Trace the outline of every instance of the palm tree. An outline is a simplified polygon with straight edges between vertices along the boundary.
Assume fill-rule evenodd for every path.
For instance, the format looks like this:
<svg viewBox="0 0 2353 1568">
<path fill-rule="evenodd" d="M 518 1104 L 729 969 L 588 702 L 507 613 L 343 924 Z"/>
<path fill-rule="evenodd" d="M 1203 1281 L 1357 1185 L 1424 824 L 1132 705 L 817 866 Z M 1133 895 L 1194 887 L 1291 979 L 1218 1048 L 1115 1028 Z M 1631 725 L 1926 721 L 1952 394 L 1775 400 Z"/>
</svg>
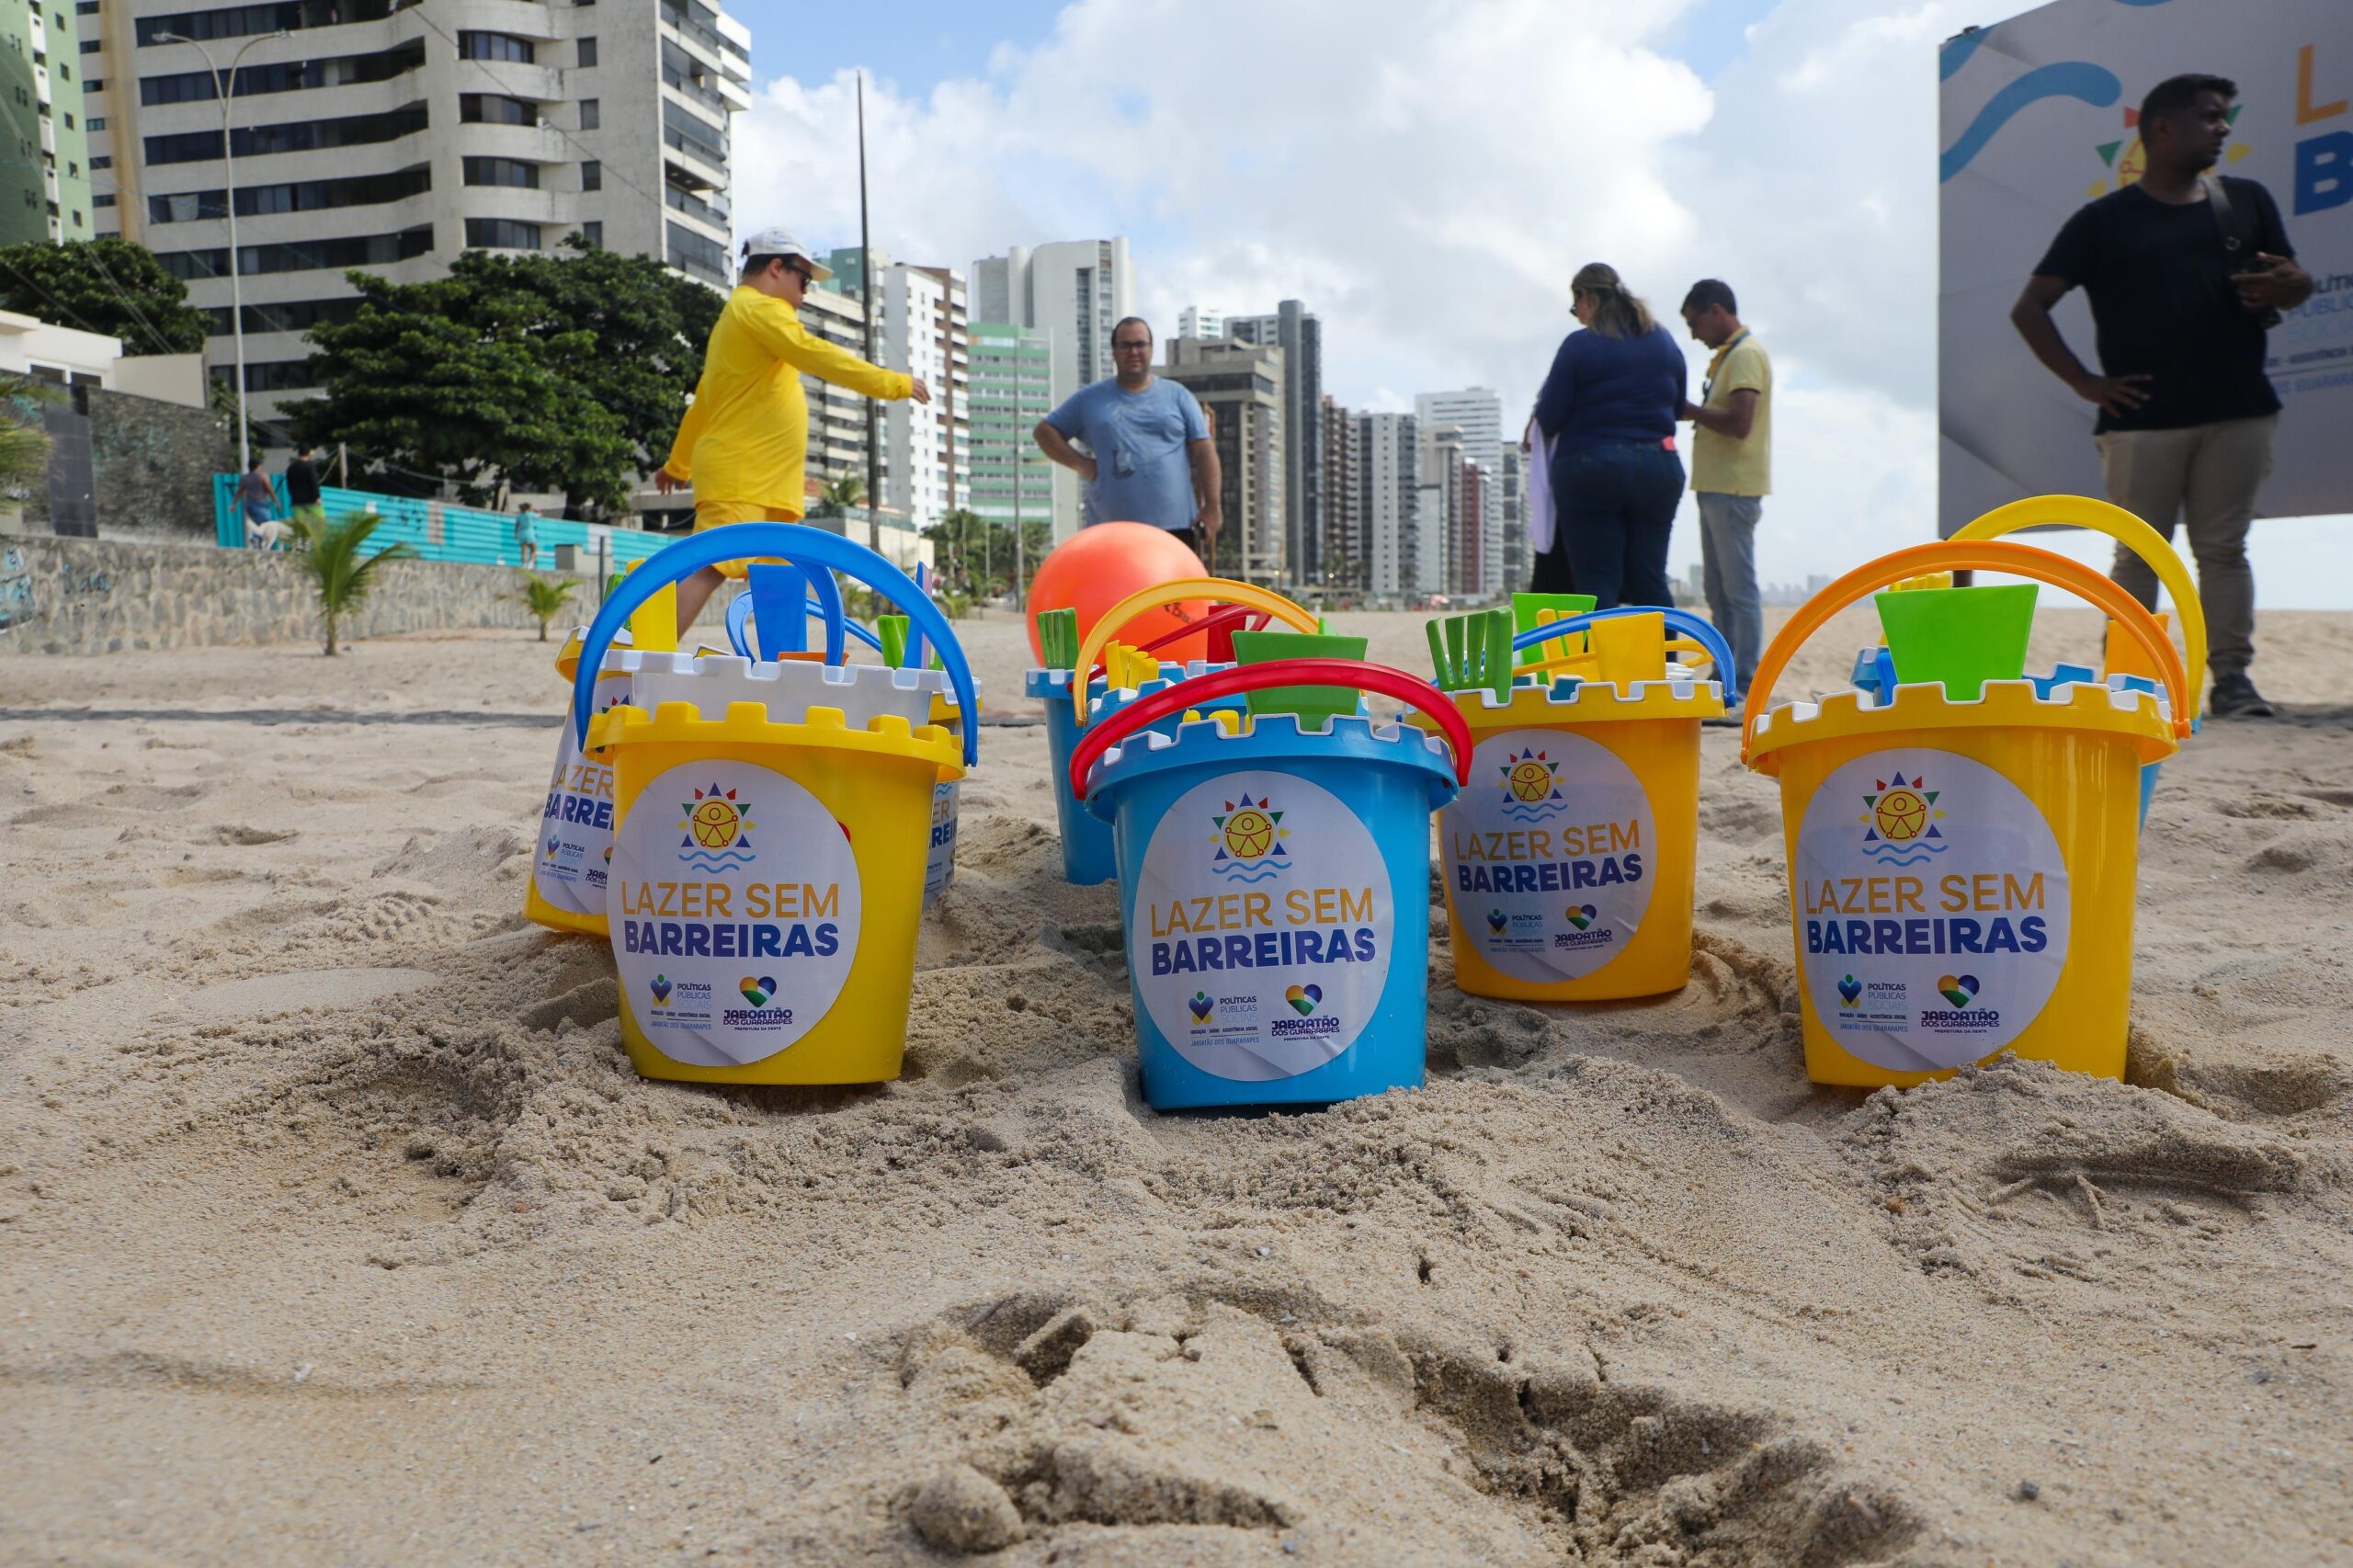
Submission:
<svg viewBox="0 0 2353 1568">
<path fill-rule="evenodd" d="M 350 515 L 339 522 L 319 524 L 295 519 L 295 527 L 308 548 L 294 554 L 297 569 L 313 579 L 324 625 L 324 655 L 336 656 L 339 618 L 357 611 L 373 587 L 376 571 L 386 561 L 414 558 L 416 552 L 405 542 L 395 543 L 371 556 L 362 557 L 363 548 L 384 519 L 371 512 Z"/>
<path fill-rule="evenodd" d="M 867 496 L 863 478 L 854 473 L 845 472 L 824 482 L 819 499 L 809 510 L 812 517 L 835 518 L 847 517 L 851 510 L 863 505 Z"/>
<path fill-rule="evenodd" d="M 547 642 L 547 629 L 551 619 L 562 614 L 579 584 L 574 579 L 549 579 L 527 573 L 522 574 L 521 593 L 500 596 L 504 601 L 523 603 L 538 623 L 540 642 Z"/>
</svg>

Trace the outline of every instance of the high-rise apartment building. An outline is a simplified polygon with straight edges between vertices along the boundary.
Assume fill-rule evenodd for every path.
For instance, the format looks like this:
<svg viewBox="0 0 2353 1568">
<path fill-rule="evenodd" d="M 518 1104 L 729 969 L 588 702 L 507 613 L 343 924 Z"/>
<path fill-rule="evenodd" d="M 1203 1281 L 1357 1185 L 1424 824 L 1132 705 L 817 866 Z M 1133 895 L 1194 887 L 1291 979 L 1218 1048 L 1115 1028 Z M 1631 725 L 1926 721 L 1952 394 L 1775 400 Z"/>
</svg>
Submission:
<svg viewBox="0 0 2353 1568">
<path fill-rule="evenodd" d="M 1321 450 L 1320 515 L 1317 534 L 1322 554 L 1318 563 L 1324 585 L 1363 590 L 1370 585 L 1370 556 L 1365 521 L 1365 484 L 1361 420 L 1325 393 L 1321 400 L 1318 419 Z"/>
<path fill-rule="evenodd" d="M 1423 589 L 1420 577 L 1418 433 L 1414 415 L 1383 412 L 1366 414 L 1358 417 L 1364 527 L 1369 547 L 1369 588 L 1377 595 L 1409 597 Z"/>
<path fill-rule="evenodd" d="M 1084 386 L 1115 374 L 1110 350 L 1111 331 L 1119 320 L 1134 313 L 1138 291 L 1125 237 L 1010 247 L 1005 256 L 975 260 L 970 272 L 975 317 L 1045 331 L 1051 337 L 1051 395 L 1056 403 Z M 1080 522 L 1080 493 L 1076 475 L 1056 465 L 1051 474 L 1055 536 L 1059 540 L 1075 531 Z"/>
<path fill-rule="evenodd" d="M 1190 389 L 1210 420 L 1212 442 L 1221 464 L 1222 528 L 1218 548 L 1221 562 L 1234 562 L 1232 574 L 1267 585 L 1284 581 L 1286 568 L 1284 397 L 1284 364 L 1280 349 L 1234 342 L 1178 337 L 1166 344 L 1166 362 L 1158 373 Z"/>
<path fill-rule="evenodd" d="M 880 267 L 872 301 L 881 309 L 878 362 L 926 381 L 932 395 L 928 404 L 903 399 L 882 405 L 886 449 L 881 502 L 918 530 L 937 525 L 948 512 L 963 505 L 970 472 L 970 372 L 965 286 L 962 276 L 947 268 L 894 263 L 885 270 Z"/>
<path fill-rule="evenodd" d="M 1460 596 L 1464 494 L 1463 470 L 1468 460 L 1463 455 L 1461 432 L 1450 424 L 1434 425 L 1418 419 L 1417 475 L 1419 494 L 1416 581 L 1421 593 Z"/>
<path fill-rule="evenodd" d="M 1320 518 L 1322 368 L 1320 323 L 1298 300 L 1281 301 L 1275 315 L 1227 316 L 1223 324 L 1227 339 L 1282 348 L 1284 364 L 1287 557 L 1294 584 L 1319 581 L 1324 551 L 1316 536 Z"/>
<path fill-rule="evenodd" d="M 411 282 L 439 276 L 460 250 L 554 251 L 572 232 L 608 250 L 651 256 L 717 289 L 733 283 L 728 184 L 732 115 L 749 105 L 749 31 L 706 0 L 643 0 L 602 6 L 415 0 L 104 0 L 80 16 L 98 229 L 146 244 L 214 318 L 211 365 L 232 364 L 226 189 L 220 101 L 197 40 L 224 69 L 250 43 L 234 85 L 232 139 L 249 390 L 260 395 L 257 417 L 310 386 L 304 330 L 355 308 L 347 268 Z"/>
<path fill-rule="evenodd" d="M 863 483 L 867 472 L 867 399 L 860 394 L 804 372 L 801 378 L 808 405 L 809 416 L 805 469 L 808 477 L 824 482 L 852 473 Z M 866 353 L 866 305 L 862 299 L 828 287 L 809 290 L 800 312 L 801 324 L 813 335 L 862 358 Z"/>
<path fill-rule="evenodd" d="M 1051 521 L 1052 500 L 1051 466 L 1035 445 L 1031 431 L 1051 408 L 1051 345 L 1047 333 L 1006 323 L 979 322 L 970 324 L 971 467 L 969 508 L 988 522 L 1007 527 Z"/>
<path fill-rule="evenodd" d="M 1191 305 L 1180 312 L 1176 332 L 1179 336 L 1216 339 L 1225 336 L 1224 324 L 1227 318 L 1224 312 Z"/>
<path fill-rule="evenodd" d="M 1496 486 L 1499 495 L 1501 577 L 1497 591 L 1503 593 L 1525 589 L 1531 579 L 1533 563 L 1528 551 L 1528 534 L 1526 466 L 1529 459 L 1517 442 L 1503 442 L 1500 449 L 1501 465 Z"/>
<path fill-rule="evenodd" d="M 0 244 L 87 241 L 97 233 L 90 153 L 84 110 L 87 57 L 77 51 L 77 31 L 64 0 L 35 0 L 30 4 L 0 4 L 0 108 L 6 115 L 0 143 L 9 150 L 5 180 L 0 178 Z M 131 352 L 154 352 L 154 345 L 129 344 Z"/>
<path fill-rule="evenodd" d="M 1478 597 L 1500 591 L 1503 583 L 1501 487 L 1493 482 L 1501 472 L 1502 407 L 1500 396 L 1489 388 L 1471 388 L 1417 395 L 1415 413 L 1425 426 L 1452 426 L 1461 432 L 1462 456 L 1480 466 L 1488 477 L 1484 514 L 1481 519 L 1482 558 L 1466 563 L 1449 590 Z"/>
</svg>

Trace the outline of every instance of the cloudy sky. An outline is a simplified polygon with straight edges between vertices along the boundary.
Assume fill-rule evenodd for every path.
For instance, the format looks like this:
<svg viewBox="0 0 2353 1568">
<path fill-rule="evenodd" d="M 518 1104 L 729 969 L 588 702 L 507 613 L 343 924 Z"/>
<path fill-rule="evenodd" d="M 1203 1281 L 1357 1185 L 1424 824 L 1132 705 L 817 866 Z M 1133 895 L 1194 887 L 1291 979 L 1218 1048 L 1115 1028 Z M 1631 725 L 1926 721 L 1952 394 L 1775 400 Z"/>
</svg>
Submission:
<svg viewBox="0 0 2353 1568">
<path fill-rule="evenodd" d="M 1667 319 L 1694 278 L 1725 278 L 1777 366 L 1775 490 L 1759 540 L 1760 575 L 1790 582 L 1935 533 L 1936 45 L 1957 31 L 2025 10 L 2016 0 L 895 0 L 815 8 L 784 0 L 728 0 L 754 34 L 756 106 L 738 121 L 734 164 L 739 222 L 785 222 L 819 247 L 857 241 L 853 71 L 865 67 L 875 244 L 901 259 L 958 267 L 1014 244 L 1126 233 L 1134 247 L 1145 313 L 1165 331 L 1187 303 L 1251 312 L 1296 296 L 1324 321 L 1325 390 L 1357 408 L 1410 408 L 1414 392 L 1477 384 L 1497 389 L 1516 426 L 1567 326 L 1566 278 L 1585 260 L 1608 260 Z M 2267 604 L 2353 604 L 2353 529 L 2339 520 L 2260 524 L 2256 558 Z M 1677 574 L 1698 552 L 1688 501 L 1672 555 Z M 2310 571 L 2316 548 L 2343 569 Z"/>
</svg>

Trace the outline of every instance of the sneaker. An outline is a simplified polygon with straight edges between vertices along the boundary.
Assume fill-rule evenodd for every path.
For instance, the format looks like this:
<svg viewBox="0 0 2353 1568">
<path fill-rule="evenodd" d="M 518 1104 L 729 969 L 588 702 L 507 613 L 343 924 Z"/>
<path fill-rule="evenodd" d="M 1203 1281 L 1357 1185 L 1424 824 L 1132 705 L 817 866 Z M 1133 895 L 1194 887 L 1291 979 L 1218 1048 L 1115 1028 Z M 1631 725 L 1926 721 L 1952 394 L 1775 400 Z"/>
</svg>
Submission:
<svg viewBox="0 0 2353 1568">
<path fill-rule="evenodd" d="M 2209 712 L 2214 718 L 2269 718 L 2275 716 L 2275 710 L 2261 695 L 2245 673 L 2233 673 L 2214 676 L 2210 689 Z"/>
</svg>

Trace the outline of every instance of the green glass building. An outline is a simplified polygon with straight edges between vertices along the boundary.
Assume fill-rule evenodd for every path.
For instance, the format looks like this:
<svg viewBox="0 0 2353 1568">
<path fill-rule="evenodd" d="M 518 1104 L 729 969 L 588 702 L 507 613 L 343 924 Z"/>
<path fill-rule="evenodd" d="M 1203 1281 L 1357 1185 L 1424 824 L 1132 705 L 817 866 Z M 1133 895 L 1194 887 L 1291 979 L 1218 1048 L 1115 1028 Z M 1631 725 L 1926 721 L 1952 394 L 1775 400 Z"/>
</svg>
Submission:
<svg viewBox="0 0 2353 1568">
<path fill-rule="evenodd" d="M 1052 515 L 1052 468 L 1031 437 L 1035 426 L 1053 406 L 1051 383 L 1051 333 L 1006 324 L 969 324 L 970 472 L 967 506 L 983 519 L 1010 527 L 1017 514 L 1024 523 L 1050 522 Z M 1020 476 L 1018 495 L 1014 488 L 1017 471 Z"/>
<path fill-rule="evenodd" d="M 0 129 L 0 163 L 8 171 L 0 196 L 0 244 L 88 241 L 95 236 L 89 158 L 84 117 L 78 28 L 63 0 L 47 0 L 46 4 L 0 5 L 0 115 L 5 115 L 5 129 Z"/>
</svg>

